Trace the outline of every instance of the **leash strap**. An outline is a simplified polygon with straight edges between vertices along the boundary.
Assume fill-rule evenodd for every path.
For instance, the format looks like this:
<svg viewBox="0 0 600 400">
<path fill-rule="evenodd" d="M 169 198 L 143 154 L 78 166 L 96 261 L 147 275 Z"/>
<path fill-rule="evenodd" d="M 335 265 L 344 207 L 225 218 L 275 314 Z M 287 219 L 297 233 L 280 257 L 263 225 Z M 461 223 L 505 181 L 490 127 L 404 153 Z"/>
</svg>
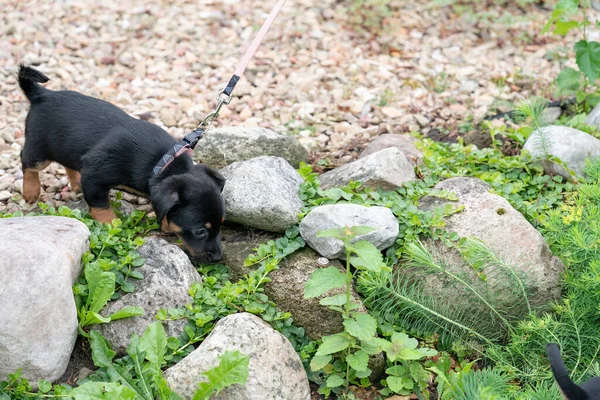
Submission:
<svg viewBox="0 0 600 400">
<path fill-rule="evenodd" d="M 152 170 L 152 176 L 154 177 L 161 173 L 164 169 L 178 157 L 185 153 L 191 154 L 199 141 L 209 129 L 212 124 L 213 120 L 217 118 L 223 105 L 229 104 L 232 98 L 232 93 L 241 76 L 242 76 L 272 24 L 287 0 L 279 0 L 274 7 L 241 60 L 229 81 L 224 89 L 220 91 L 217 97 L 217 105 L 215 109 L 205 117 L 195 130 L 191 132 L 165 154 L 161 158 Z"/>
</svg>

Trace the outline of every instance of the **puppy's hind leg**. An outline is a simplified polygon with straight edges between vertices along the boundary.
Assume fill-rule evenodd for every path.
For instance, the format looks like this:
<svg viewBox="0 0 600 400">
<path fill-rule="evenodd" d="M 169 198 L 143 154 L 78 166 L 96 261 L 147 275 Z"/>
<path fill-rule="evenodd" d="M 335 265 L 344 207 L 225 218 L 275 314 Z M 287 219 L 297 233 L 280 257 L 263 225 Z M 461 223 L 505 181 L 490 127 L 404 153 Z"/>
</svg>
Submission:
<svg viewBox="0 0 600 400">
<path fill-rule="evenodd" d="M 41 157 L 35 155 L 31 149 L 26 146 L 21 153 L 21 158 L 23 173 L 23 189 L 22 196 L 29 204 L 34 203 L 39 198 L 41 191 L 41 186 L 39 178 L 39 172 L 41 171 L 49 165 L 51 161 L 45 160 Z"/>
<path fill-rule="evenodd" d="M 116 215 L 110 206 L 110 201 L 109 197 L 110 185 L 104 182 L 99 181 L 95 175 L 86 174 L 86 168 L 84 168 L 81 175 L 81 184 L 83 191 L 85 200 L 89 207 L 89 213 L 94 219 L 101 223 L 113 223 L 111 222 L 118 217 Z"/>
</svg>

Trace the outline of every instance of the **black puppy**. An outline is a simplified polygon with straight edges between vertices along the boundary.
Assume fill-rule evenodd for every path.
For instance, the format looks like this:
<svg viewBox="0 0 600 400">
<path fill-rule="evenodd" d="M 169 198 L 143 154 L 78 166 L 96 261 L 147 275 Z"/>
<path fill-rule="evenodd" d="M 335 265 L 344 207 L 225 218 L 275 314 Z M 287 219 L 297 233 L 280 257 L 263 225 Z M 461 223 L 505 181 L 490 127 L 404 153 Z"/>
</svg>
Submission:
<svg viewBox="0 0 600 400">
<path fill-rule="evenodd" d="M 103 223 L 111 222 L 117 216 L 110 207 L 109 192 L 112 187 L 150 197 L 155 212 L 163 230 L 177 234 L 195 258 L 199 256 L 212 261 L 221 259 L 220 228 L 224 218 L 225 208 L 222 196 L 224 178 L 217 172 L 203 165 L 195 165 L 188 153 L 177 157 L 158 176 L 152 177 L 152 167 L 177 143 L 168 133 L 154 124 L 133 118 L 117 107 L 107 102 L 72 91 L 51 91 L 39 85 L 49 80 L 43 73 L 21 64 L 18 76 L 19 84 L 31 104 L 26 121 L 24 148 L 21 153 L 23 172 L 23 198 L 30 203 L 36 201 L 40 194 L 39 172 L 55 160 L 65 167 L 72 188 L 75 192 L 81 188 L 93 218 Z"/>
<path fill-rule="evenodd" d="M 559 387 L 563 395 L 566 400 L 600 400 L 600 377 L 595 377 L 588 380 L 580 385 L 575 384 L 571 379 L 560 354 L 560 351 L 558 345 L 551 343 L 547 345 L 547 352 L 553 373 Z"/>
</svg>

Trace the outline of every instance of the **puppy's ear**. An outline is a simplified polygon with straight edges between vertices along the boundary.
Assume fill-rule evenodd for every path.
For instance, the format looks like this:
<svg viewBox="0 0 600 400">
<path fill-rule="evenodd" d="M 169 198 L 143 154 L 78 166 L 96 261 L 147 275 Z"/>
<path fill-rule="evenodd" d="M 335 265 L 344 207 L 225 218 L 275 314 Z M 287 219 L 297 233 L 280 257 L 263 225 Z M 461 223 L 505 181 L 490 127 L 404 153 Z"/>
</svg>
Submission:
<svg viewBox="0 0 600 400">
<path fill-rule="evenodd" d="M 221 192 L 222 192 L 225 184 L 225 179 L 218 171 L 208 167 L 202 164 L 200 164 L 196 165 L 196 167 L 201 170 L 209 176 L 216 184 L 220 191 Z"/>
<path fill-rule="evenodd" d="M 175 177 L 169 177 L 150 188 L 150 193 L 152 205 L 157 217 L 157 221 L 162 224 L 164 221 L 168 213 L 175 207 L 181 203 L 180 191 L 182 187 L 182 182 Z"/>
</svg>

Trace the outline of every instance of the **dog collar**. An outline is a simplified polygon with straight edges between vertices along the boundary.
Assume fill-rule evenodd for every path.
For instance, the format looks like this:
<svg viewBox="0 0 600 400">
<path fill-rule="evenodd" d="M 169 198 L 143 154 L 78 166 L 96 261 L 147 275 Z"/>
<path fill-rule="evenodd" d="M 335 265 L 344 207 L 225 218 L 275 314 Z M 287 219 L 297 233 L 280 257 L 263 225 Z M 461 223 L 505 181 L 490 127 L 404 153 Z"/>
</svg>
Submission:
<svg viewBox="0 0 600 400">
<path fill-rule="evenodd" d="M 152 171 L 152 177 L 156 177 L 171 163 L 178 157 L 186 153 L 191 155 L 195 147 L 204 134 L 206 129 L 199 127 L 188 134 L 178 143 L 174 146 L 165 154 L 161 158 L 154 167 Z"/>
</svg>

